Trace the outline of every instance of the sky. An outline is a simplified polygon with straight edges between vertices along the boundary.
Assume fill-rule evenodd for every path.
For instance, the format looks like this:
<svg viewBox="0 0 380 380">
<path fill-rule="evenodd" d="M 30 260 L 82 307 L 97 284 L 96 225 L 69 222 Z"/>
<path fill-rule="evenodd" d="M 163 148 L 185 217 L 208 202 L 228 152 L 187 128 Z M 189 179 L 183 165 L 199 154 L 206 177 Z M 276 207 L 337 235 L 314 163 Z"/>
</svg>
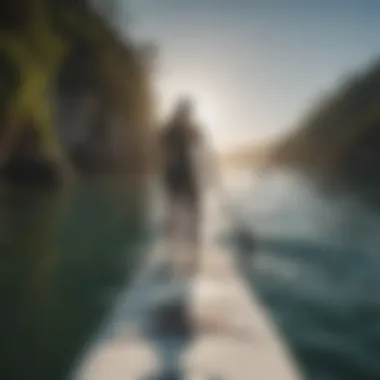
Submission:
<svg viewBox="0 0 380 380">
<path fill-rule="evenodd" d="M 356 1 L 344 0 L 180 0 L 125 0 L 119 19 L 137 40 L 157 43 L 159 51 L 156 61 L 155 81 L 162 114 L 168 113 L 179 95 L 190 93 L 198 103 L 200 120 L 214 141 L 217 148 L 222 150 L 237 146 L 264 143 L 285 133 L 295 126 L 304 113 L 325 93 L 341 83 L 345 75 L 366 67 L 380 52 L 380 2 L 365 0 Z"/>
</svg>

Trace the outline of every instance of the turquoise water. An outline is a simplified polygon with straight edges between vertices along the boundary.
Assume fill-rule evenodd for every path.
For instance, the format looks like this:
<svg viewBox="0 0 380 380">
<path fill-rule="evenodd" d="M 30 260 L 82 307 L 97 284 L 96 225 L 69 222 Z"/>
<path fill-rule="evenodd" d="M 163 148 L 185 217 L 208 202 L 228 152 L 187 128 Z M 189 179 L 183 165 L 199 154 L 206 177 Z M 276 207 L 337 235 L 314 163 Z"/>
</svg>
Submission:
<svg viewBox="0 0 380 380">
<path fill-rule="evenodd" d="M 326 201 L 304 179 L 285 173 L 274 173 L 258 179 L 250 175 L 244 186 L 233 186 L 228 191 L 231 217 L 235 225 L 244 230 L 248 243 L 234 240 L 231 247 L 239 253 L 242 272 L 260 295 L 306 375 L 311 380 L 380 379 L 380 297 L 376 294 L 380 284 L 380 217 L 354 199 L 344 198 Z M 67 379 L 70 370 L 87 345 L 97 333 L 113 308 L 116 298 L 128 288 L 142 262 L 147 246 L 154 237 L 147 227 L 146 202 L 129 193 L 122 187 L 96 184 L 60 192 L 45 192 L 21 189 L 0 193 L 0 298 L 1 302 L 0 325 L 0 379 L 35 379 L 44 380 Z M 240 184 L 240 180 L 230 179 L 230 184 Z M 252 236 L 255 240 L 255 247 L 250 246 Z"/>
<path fill-rule="evenodd" d="M 274 173 L 253 182 L 234 200 L 240 225 L 248 237 L 255 236 L 256 244 L 254 251 L 248 244 L 240 244 L 241 268 L 251 283 L 259 293 L 304 371 L 307 379 L 318 380 L 351 380 L 380 379 L 380 298 L 377 291 L 380 285 L 380 216 L 352 198 L 323 199 L 306 180 L 286 173 Z"/>
<path fill-rule="evenodd" d="M 136 206 L 136 200 L 123 188 L 112 188 L 107 184 L 94 184 L 60 192 L 41 191 L 29 189 L 14 189 L 10 192 L 2 191 L 0 203 L 0 299 L 1 303 L 0 322 L 0 378 L 6 380 L 33 379 L 44 380 L 65 379 L 72 365 L 90 338 L 95 333 L 110 310 L 118 293 L 129 284 L 131 276 L 141 261 L 147 237 L 143 211 Z"/>
</svg>

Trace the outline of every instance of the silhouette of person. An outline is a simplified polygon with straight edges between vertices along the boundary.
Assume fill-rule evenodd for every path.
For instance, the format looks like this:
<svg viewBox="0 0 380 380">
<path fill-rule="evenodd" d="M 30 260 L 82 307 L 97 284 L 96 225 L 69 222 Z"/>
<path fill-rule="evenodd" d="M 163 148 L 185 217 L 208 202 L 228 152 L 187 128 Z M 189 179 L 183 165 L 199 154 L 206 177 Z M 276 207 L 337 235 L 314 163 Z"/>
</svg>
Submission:
<svg viewBox="0 0 380 380">
<path fill-rule="evenodd" d="M 202 205 L 202 195 L 205 189 L 202 174 L 207 170 L 208 164 L 205 159 L 210 151 L 204 135 L 201 133 L 201 129 L 194 119 L 194 105 L 190 98 L 185 97 L 180 99 L 171 118 L 163 130 L 161 136 L 161 144 L 164 157 L 163 174 L 164 190 L 166 197 L 168 209 L 166 224 L 166 232 L 170 237 L 176 236 L 179 219 L 178 215 L 179 209 L 186 214 L 186 218 L 188 221 L 187 237 L 194 246 L 198 247 L 200 240 L 200 229 Z"/>
</svg>

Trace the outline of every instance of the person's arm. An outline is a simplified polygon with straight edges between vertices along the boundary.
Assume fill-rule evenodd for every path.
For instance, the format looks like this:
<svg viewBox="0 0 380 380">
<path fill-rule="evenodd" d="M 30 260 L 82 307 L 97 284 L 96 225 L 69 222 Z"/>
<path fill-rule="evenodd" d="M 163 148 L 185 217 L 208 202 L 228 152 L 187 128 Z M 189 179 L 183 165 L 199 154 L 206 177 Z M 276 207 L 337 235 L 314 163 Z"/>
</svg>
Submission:
<svg viewBox="0 0 380 380">
<path fill-rule="evenodd" d="M 221 179 L 221 175 L 216 152 L 211 143 L 210 139 L 203 135 L 197 132 L 196 140 L 198 161 L 198 165 L 202 179 L 201 180 L 202 184 L 207 188 L 213 187 L 211 188 L 217 189 L 221 187 L 222 183 Z"/>
<path fill-rule="evenodd" d="M 208 171 L 210 176 L 210 182 L 213 187 L 219 190 L 222 186 L 222 179 L 220 167 L 217 153 L 210 141 L 206 141 L 206 153 L 207 157 L 206 158 L 208 167 Z"/>
<path fill-rule="evenodd" d="M 165 125 L 159 128 L 157 132 L 157 153 L 158 151 L 157 161 L 158 169 L 161 176 L 161 174 L 164 169 L 167 158 L 167 146 L 166 142 L 167 138 L 167 126 Z"/>
</svg>

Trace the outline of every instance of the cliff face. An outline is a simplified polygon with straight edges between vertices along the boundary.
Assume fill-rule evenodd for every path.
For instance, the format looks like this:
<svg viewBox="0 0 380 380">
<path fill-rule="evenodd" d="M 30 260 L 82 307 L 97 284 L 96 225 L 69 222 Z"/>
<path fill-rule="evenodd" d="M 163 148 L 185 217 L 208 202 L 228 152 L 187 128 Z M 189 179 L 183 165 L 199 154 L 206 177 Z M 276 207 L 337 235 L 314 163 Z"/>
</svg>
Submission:
<svg viewBox="0 0 380 380">
<path fill-rule="evenodd" d="M 87 2 L 76 0 L 1 0 L 0 5 L 0 256 L 2 268 L 0 276 L 0 296 L 3 301 L 0 317 L 0 357 L 0 379 L 65 379 L 88 341 L 108 314 L 120 289 L 125 287 L 141 259 L 140 244 L 146 241 L 146 182 L 141 186 L 141 174 L 149 173 L 154 157 L 154 141 L 151 126 L 154 120 L 154 104 L 150 87 L 149 72 L 141 47 L 118 37 L 106 21 L 94 12 Z M 51 180 L 66 178 L 73 173 L 78 179 L 74 186 L 58 186 L 50 189 Z M 21 183 L 40 186 L 8 186 Z M 113 176 L 103 182 L 103 174 Z M 127 174 L 139 174 L 132 178 Z M 79 181 L 86 176 L 88 181 Z"/>
<path fill-rule="evenodd" d="M 93 10 L 88 2 L 79 0 L 5 0 L 0 5 L 0 168 L 3 178 L 10 179 L 20 178 L 35 172 L 37 178 L 47 171 L 57 174 L 73 173 L 95 175 L 99 173 L 132 170 L 142 171 L 149 167 L 152 161 L 154 106 L 147 63 L 141 48 L 125 38 L 121 39 L 107 22 Z"/>
<path fill-rule="evenodd" d="M 379 191 L 380 185 L 380 62 L 376 62 L 373 66 L 363 73 L 358 74 L 347 82 L 337 91 L 316 108 L 303 120 L 295 131 L 284 139 L 276 146 L 270 159 L 270 164 L 290 167 L 303 171 L 318 182 L 331 189 L 337 187 L 353 190 L 373 202 L 380 203 Z"/>
</svg>

